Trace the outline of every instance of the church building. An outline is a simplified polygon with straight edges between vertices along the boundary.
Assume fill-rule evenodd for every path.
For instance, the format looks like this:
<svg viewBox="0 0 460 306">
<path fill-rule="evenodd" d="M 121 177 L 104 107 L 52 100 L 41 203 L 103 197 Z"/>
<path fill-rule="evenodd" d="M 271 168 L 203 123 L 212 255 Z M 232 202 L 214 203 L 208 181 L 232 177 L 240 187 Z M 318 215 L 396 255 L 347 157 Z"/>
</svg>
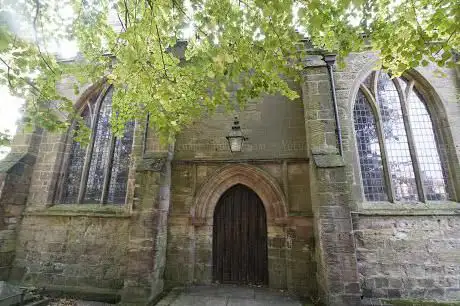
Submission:
<svg viewBox="0 0 460 306">
<path fill-rule="evenodd" d="M 112 135 L 109 124 L 113 88 L 107 84 L 88 85 L 80 96 L 74 95 L 71 83 L 65 81 L 59 89 L 70 98 L 92 132 L 90 144 L 85 147 L 73 139 L 73 127 L 64 133 L 52 133 L 38 129 L 31 133 L 19 130 L 14 139 L 11 152 L 0 164 L 0 280 L 53 291 L 105 296 L 107 300 L 120 301 L 124 305 L 147 305 L 157 300 L 165 290 L 179 286 L 217 284 L 257 285 L 286 291 L 324 305 L 377 305 L 389 299 L 460 301 L 460 103 L 460 70 L 429 66 L 415 69 L 393 78 L 384 71 L 376 70 L 377 54 L 364 52 L 348 55 L 345 67 L 336 65 L 334 56 L 324 54 L 310 55 L 305 59 L 301 82 L 291 84 L 301 97 L 293 102 L 280 95 L 265 95 L 247 103 L 245 109 L 232 112 L 219 110 L 200 119 L 182 130 L 169 145 L 160 143 L 153 127 L 143 122 L 127 124 L 123 138 Z"/>
</svg>

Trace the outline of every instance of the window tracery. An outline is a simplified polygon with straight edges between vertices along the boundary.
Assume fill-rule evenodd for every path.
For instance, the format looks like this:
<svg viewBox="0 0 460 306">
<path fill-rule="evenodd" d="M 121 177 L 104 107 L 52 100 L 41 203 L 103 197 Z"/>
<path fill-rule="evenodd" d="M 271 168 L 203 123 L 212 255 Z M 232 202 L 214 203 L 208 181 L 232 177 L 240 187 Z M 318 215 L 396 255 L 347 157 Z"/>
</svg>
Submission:
<svg viewBox="0 0 460 306">
<path fill-rule="evenodd" d="M 109 87 L 99 93 L 85 103 L 81 113 L 85 123 L 92 131 L 90 142 L 86 147 L 75 141 L 72 142 L 61 191 L 60 202 L 64 204 L 78 203 L 125 204 L 126 188 L 128 179 L 129 163 L 133 140 L 134 123 L 130 122 L 126 125 L 123 137 L 115 137 L 112 133 L 110 127 L 110 118 L 112 114 L 112 100 L 113 88 Z"/>
<path fill-rule="evenodd" d="M 449 199 L 447 180 L 447 168 L 440 150 L 443 146 L 435 132 L 432 120 L 423 97 L 414 86 L 414 82 L 401 78 L 391 79 L 387 73 L 377 71 L 372 73 L 360 86 L 355 102 L 354 111 L 354 123 L 364 194 L 366 201 L 403 201 L 401 202 L 444 200 Z"/>
</svg>

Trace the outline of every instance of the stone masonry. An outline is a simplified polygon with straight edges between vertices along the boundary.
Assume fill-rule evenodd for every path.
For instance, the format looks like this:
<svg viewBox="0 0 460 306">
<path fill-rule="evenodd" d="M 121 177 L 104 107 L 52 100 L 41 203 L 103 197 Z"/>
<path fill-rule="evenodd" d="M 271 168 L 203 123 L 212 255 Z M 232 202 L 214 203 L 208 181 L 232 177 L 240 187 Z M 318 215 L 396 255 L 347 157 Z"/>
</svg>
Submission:
<svg viewBox="0 0 460 306">
<path fill-rule="evenodd" d="M 33 168 L 35 163 L 41 136 L 41 131 L 36 131 L 28 134 L 20 129 L 13 143 L 13 151 L 0 163 L 0 280 L 7 280 L 10 276 L 12 266 L 15 255 L 17 237 L 22 216 L 27 201 L 29 188 L 33 172 Z"/>
<path fill-rule="evenodd" d="M 459 281 L 460 259 L 458 234 L 460 227 L 460 217 L 453 215 L 438 214 L 440 215 L 429 215 L 397 217 L 393 216 L 358 216 L 354 224 L 358 263 L 358 269 L 360 277 L 363 295 L 366 299 L 411 297 L 415 299 L 460 300 L 460 285 Z"/>
<path fill-rule="evenodd" d="M 153 127 L 146 127 L 144 121 L 136 123 L 127 189 L 127 199 L 125 205 L 56 204 L 56 194 L 64 174 L 63 164 L 68 157 L 72 139 L 67 133 L 57 134 L 38 131 L 31 133 L 19 132 L 14 141 L 12 153 L 0 162 L 0 279 L 53 291 L 99 295 L 126 305 L 145 305 L 155 302 L 164 290 L 175 286 L 196 285 L 210 286 L 212 282 L 212 251 L 213 213 L 220 196 L 234 184 L 245 184 L 262 199 L 267 217 L 269 289 L 280 289 L 325 305 L 379 305 L 382 299 L 436 299 L 446 301 L 460 300 L 460 105 L 457 100 L 460 93 L 458 69 L 444 69 L 445 77 L 437 77 L 433 65 L 406 72 L 424 96 L 446 159 L 452 199 L 448 201 L 408 204 L 364 201 L 353 122 L 353 106 L 360 84 L 373 69 L 377 59 L 375 54 L 367 52 L 349 55 L 343 68 L 333 67 L 343 150 L 340 155 L 328 68 L 319 54 L 306 57 L 302 84 L 290 84 L 299 94 L 299 99 L 292 101 L 278 95 L 264 95 L 230 114 L 218 109 L 215 114 L 205 116 L 182 131 L 169 146 L 160 143 Z M 230 153 L 225 137 L 231 128 L 234 116 L 238 114 L 243 132 L 248 138 L 241 153 Z M 60 88 L 78 107 L 96 89 L 96 85 L 88 86 L 81 97 L 73 96 L 71 83 L 68 79 Z"/>
</svg>

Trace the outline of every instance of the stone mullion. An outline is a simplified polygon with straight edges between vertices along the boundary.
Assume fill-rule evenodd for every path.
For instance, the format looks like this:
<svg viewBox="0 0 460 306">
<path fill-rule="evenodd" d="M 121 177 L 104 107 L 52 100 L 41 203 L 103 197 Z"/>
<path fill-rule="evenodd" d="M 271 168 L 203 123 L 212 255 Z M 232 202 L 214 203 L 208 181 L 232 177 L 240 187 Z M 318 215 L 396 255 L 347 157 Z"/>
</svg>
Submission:
<svg viewBox="0 0 460 306">
<path fill-rule="evenodd" d="M 373 96 L 367 88 L 363 85 L 361 85 L 361 89 L 368 100 L 374 115 L 376 125 L 376 129 L 379 143 L 382 160 L 383 170 L 385 178 L 385 185 L 387 189 L 387 194 L 389 202 L 394 202 L 395 196 L 394 191 L 393 184 L 389 167 L 388 156 L 385 142 L 384 137 L 383 129 L 383 125 L 380 112 L 379 107 L 376 101 L 379 98 Z"/>
<path fill-rule="evenodd" d="M 96 101 L 95 105 L 95 109 L 93 115 L 91 116 L 92 120 L 91 125 L 91 133 L 90 142 L 87 149 L 85 156 L 85 161 L 83 166 L 82 173 L 77 201 L 77 203 L 82 203 L 83 201 L 86 190 L 87 179 L 88 179 L 91 161 L 92 154 L 94 146 L 96 132 L 100 109 L 103 101 L 110 87 L 106 87 L 101 93 Z"/>
<path fill-rule="evenodd" d="M 412 80 L 406 87 L 404 94 L 404 96 L 406 99 L 406 101 L 408 97 L 414 86 L 414 81 Z"/>
<path fill-rule="evenodd" d="M 407 108 L 407 95 L 403 92 L 401 87 L 396 78 L 393 82 L 394 83 L 399 95 L 404 125 L 408 141 L 409 150 L 412 162 L 419 200 L 422 202 L 426 202 L 426 200 L 422 178 L 420 166 L 416 152 L 416 147 L 411 127 L 410 126 L 408 109 Z"/>
<path fill-rule="evenodd" d="M 109 190 L 109 186 L 111 178 L 113 163 L 114 156 L 116 144 L 116 138 L 112 133 L 110 141 L 109 154 L 107 162 L 107 166 L 104 172 L 104 179 L 102 192 L 101 197 L 101 201 L 100 199 L 101 204 L 106 204 L 107 202 L 108 194 Z"/>
</svg>

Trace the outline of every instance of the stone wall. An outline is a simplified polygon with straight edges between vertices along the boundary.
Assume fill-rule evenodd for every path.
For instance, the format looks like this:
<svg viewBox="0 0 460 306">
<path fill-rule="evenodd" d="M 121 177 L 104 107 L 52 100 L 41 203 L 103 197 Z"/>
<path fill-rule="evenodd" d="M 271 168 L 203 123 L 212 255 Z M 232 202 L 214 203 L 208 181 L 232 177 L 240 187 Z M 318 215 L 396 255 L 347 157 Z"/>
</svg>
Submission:
<svg viewBox="0 0 460 306">
<path fill-rule="evenodd" d="M 353 103 L 360 83 L 374 67 L 376 55 L 371 53 L 349 55 L 346 67 L 334 68 L 337 98 L 343 141 L 343 157 L 339 154 L 336 128 L 327 67 L 319 56 L 306 58 L 302 84 L 297 89 L 302 98 L 292 102 L 280 96 L 262 96 L 259 101 L 249 101 L 244 110 L 237 111 L 243 133 L 249 138 L 241 153 L 230 153 L 226 138 L 231 128 L 234 114 L 221 111 L 197 121 L 177 136 L 175 147 L 164 148 L 151 128 L 144 134 L 143 127 L 137 125 L 126 205 L 121 207 L 82 205 L 54 205 L 56 191 L 70 142 L 66 134 L 16 134 L 10 161 L 2 162 L 0 171 L 0 277 L 30 285 L 70 287 L 85 291 L 100 290 L 122 296 L 123 302 L 138 305 L 153 301 L 164 288 L 163 281 L 169 286 L 210 283 L 212 263 L 212 213 L 199 220 L 195 219 L 194 208 L 205 185 L 224 169 L 236 166 L 259 171 L 281 200 L 265 203 L 268 216 L 268 246 L 270 287 L 289 290 L 300 295 L 307 295 L 328 305 L 360 305 L 362 296 L 369 302 L 382 298 L 420 298 L 459 299 L 459 247 L 460 141 L 460 115 L 458 79 L 455 70 L 444 70 L 447 78 L 436 77 L 431 66 L 407 72 L 423 88 L 437 127 L 444 141 L 454 199 L 450 202 L 403 205 L 391 203 L 365 203 L 363 199 L 353 125 Z M 283 214 L 271 215 L 270 206 L 276 202 Z M 253 188 L 257 193 L 257 181 L 252 180 Z M 62 90 L 71 92 L 71 85 Z"/>
<path fill-rule="evenodd" d="M 197 200 L 196 196 L 207 182 L 213 178 L 220 170 L 236 163 L 261 169 L 275 181 L 286 198 L 287 206 L 287 215 L 282 224 L 268 224 L 269 285 L 273 288 L 287 289 L 301 295 L 316 295 L 313 230 L 311 205 L 309 199 L 309 169 L 307 155 L 307 141 L 305 135 L 303 108 L 299 100 L 290 101 L 280 96 L 266 96 L 259 101 L 250 102 L 243 111 L 237 112 L 243 133 L 250 139 L 244 143 L 243 153 L 230 153 L 226 137 L 233 123 L 232 113 L 218 112 L 212 116 L 205 118 L 183 131 L 176 139 L 176 147 L 172 170 L 171 206 L 168 227 L 168 237 L 167 260 L 165 279 L 170 286 L 186 284 L 207 284 L 212 282 L 212 218 L 203 220 L 204 224 L 194 224 L 191 212 Z"/>
<path fill-rule="evenodd" d="M 290 163 L 286 168 L 286 179 L 283 186 L 283 164 L 279 163 L 250 165 L 246 167 L 256 167 L 272 175 L 280 186 L 289 190 L 289 216 L 279 225 L 268 222 L 268 252 L 269 286 L 273 288 L 288 289 L 292 292 L 302 295 L 316 295 L 313 229 L 310 206 L 306 190 L 298 187 L 308 181 L 308 164 L 302 163 Z M 206 182 L 229 164 L 208 165 L 175 161 L 173 165 L 172 180 L 172 196 L 168 230 L 167 262 L 165 279 L 170 286 L 188 284 L 208 284 L 212 282 L 212 218 L 203 220 L 203 224 L 194 224 L 190 213 L 196 200 L 196 194 Z"/>
<path fill-rule="evenodd" d="M 123 304 L 142 305 L 153 302 L 164 289 L 164 273 L 166 262 L 167 226 L 170 203 L 171 171 L 172 146 L 169 151 L 159 152 L 151 152 L 145 155 L 139 162 L 136 169 L 136 185 L 134 195 L 134 202 L 132 207 L 128 246 L 127 273 L 123 289 L 122 300 Z"/>
<path fill-rule="evenodd" d="M 460 300 L 460 217 L 456 215 L 445 215 L 431 216 L 427 215 L 415 216 L 375 216 L 357 215 L 354 224 L 354 234 L 357 246 L 358 267 L 363 297 L 367 299 L 388 298 L 401 298 L 439 300 Z"/>
<path fill-rule="evenodd" d="M 84 211 L 69 207 L 68 211 L 64 212 L 59 210 L 28 212 L 22 223 L 18 238 L 14 268 L 10 279 L 28 285 L 63 290 L 67 287 L 79 287 L 83 290 L 93 291 L 98 288 L 108 289 L 115 293 L 123 287 L 126 275 L 127 257 L 127 249 L 129 220 L 128 216 L 119 213 L 108 208 L 106 212 L 98 216 L 88 208 Z"/>
<path fill-rule="evenodd" d="M 17 231 L 28 196 L 27 190 L 28 190 L 35 161 L 35 156 L 29 153 L 10 153 L 0 164 L 0 280 L 4 280 L 8 279 L 12 263 L 15 255 Z"/>
<path fill-rule="evenodd" d="M 132 213 L 134 200 L 135 185 L 150 181 L 142 179 L 144 174 L 136 176 L 135 168 L 136 160 L 142 159 L 144 130 L 136 125 L 131 161 L 131 169 L 128 180 L 127 201 L 123 206 L 87 204 L 60 205 L 56 195 L 65 170 L 64 162 L 68 156 L 72 140 L 69 133 L 46 133 L 36 142 L 29 135 L 20 133 L 16 136 L 13 145 L 13 152 L 21 152 L 33 145 L 36 162 L 30 170 L 29 185 L 22 187 L 25 193 L 26 209 L 20 213 L 21 225 L 15 249 L 16 253 L 9 279 L 23 284 L 66 292 L 95 293 L 105 293 L 113 298 L 128 297 L 122 289 L 129 286 L 136 297 L 135 287 L 143 287 L 142 291 L 144 300 L 148 300 L 152 290 L 152 276 L 149 272 L 144 280 L 137 271 L 145 271 L 152 266 L 152 255 L 148 255 L 141 268 L 140 257 L 129 259 L 128 255 L 140 254 L 146 247 L 145 240 L 154 245 L 150 236 L 143 240 L 138 235 L 144 236 L 131 224 L 139 222 L 146 228 L 145 232 L 154 233 L 155 224 L 143 221 L 152 218 L 151 211 L 145 212 L 142 218 Z M 78 107 L 96 89 L 93 85 L 80 98 L 72 97 Z M 144 192 L 136 200 L 143 199 L 150 206 L 155 204 L 160 199 L 148 197 L 151 193 Z M 142 206 L 138 206 L 137 212 L 142 212 Z M 141 242 L 142 246 L 133 242 Z"/>
<path fill-rule="evenodd" d="M 38 130 L 31 132 L 26 132 L 19 128 L 15 137 L 12 143 L 12 151 L 0 163 L 0 280 L 5 280 L 9 278 L 15 254 L 17 235 L 19 230 L 23 211 L 25 210 L 27 200 L 29 196 L 28 191 L 31 181 L 36 158 L 42 135 L 42 131 Z"/>
<path fill-rule="evenodd" d="M 329 75 L 325 63 L 318 57 L 313 56 L 306 62 L 302 95 L 305 111 L 305 124 L 312 162 L 310 168 L 310 185 L 312 197 L 313 223 L 315 230 L 317 272 L 316 279 L 318 286 L 318 297 L 319 301 L 328 305 L 360 305 L 360 292 L 358 276 L 356 269 L 356 261 L 351 222 L 352 193 L 350 175 L 339 152 L 338 142 Z"/>
<path fill-rule="evenodd" d="M 218 109 L 214 115 L 205 117 L 183 130 L 177 137 L 175 147 L 175 160 L 194 159 L 233 159 L 237 158 L 252 159 L 297 157 L 305 157 L 307 153 L 302 103 L 299 99 L 292 101 L 284 97 L 278 96 L 265 96 L 253 101 L 249 101 L 243 111 L 228 112 Z M 230 152 L 226 138 L 233 124 L 233 115 L 238 115 L 240 122 L 241 128 L 245 136 L 249 138 L 244 144 L 244 151 L 236 154 Z"/>
<path fill-rule="evenodd" d="M 339 202 L 352 210 L 353 220 L 353 230 L 360 290 L 364 302 L 372 305 L 379 304 L 378 298 L 391 298 L 459 300 L 458 290 L 460 249 L 458 232 L 460 207 L 458 203 L 459 169 L 459 131 L 460 106 L 458 102 L 458 77 L 453 69 L 444 69 L 445 76 L 441 77 L 434 72 L 436 68 L 432 65 L 407 72 L 407 76 L 415 80 L 418 89 L 424 96 L 434 124 L 443 143 L 442 152 L 447 157 L 449 166 L 449 181 L 454 193 L 452 201 L 404 204 L 380 202 L 376 203 L 367 203 L 363 196 L 353 125 L 353 112 L 354 100 L 360 84 L 373 69 L 376 58 L 371 52 L 349 55 L 346 67 L 335 70 L 336 85 L 343 140 L 344 156 L 345 188 L 350 194 Z M 318 178 L 314 183 L 320 183 L 322 179 Z M 334 191 L 334 199 L 339 195 Z"/>
</svg>

